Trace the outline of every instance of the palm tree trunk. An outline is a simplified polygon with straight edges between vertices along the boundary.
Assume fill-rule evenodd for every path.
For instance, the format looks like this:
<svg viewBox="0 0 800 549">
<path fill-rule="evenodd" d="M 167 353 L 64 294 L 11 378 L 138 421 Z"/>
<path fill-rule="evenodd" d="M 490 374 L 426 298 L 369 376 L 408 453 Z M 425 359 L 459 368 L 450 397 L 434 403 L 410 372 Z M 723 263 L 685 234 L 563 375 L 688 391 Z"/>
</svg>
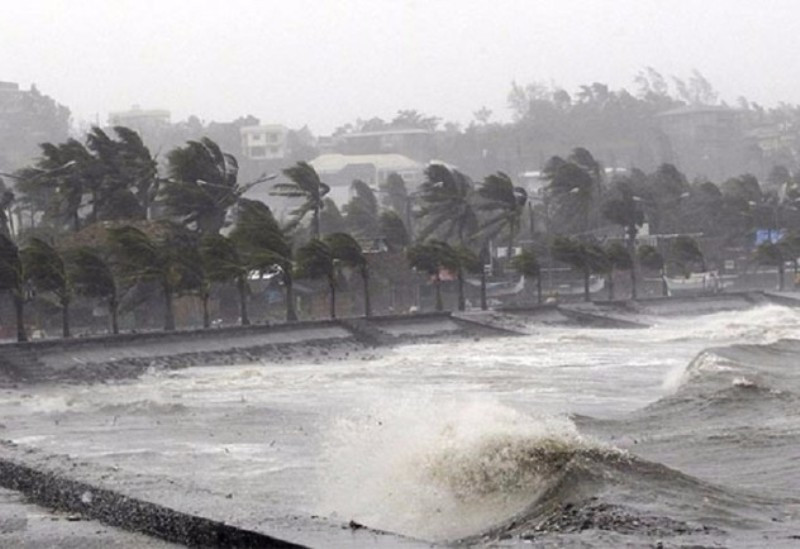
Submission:
<svg viewBox="0 0 800 549">
<path fill-rule="evenodd" d="M 246 326 L 250 325 L 250 321 L 248 313 L 247 298 L 247 281 L 244 275 L 237 278 L 237 289 L 239 294 L 240 306 L 240 321 L 242 326 Z"/>
<path fill-rule="evenodd" d="M 70 324 L 69 311 L 69 299 L 61 299 L 62 315 L 62 338 L 70 338 L 71 336 Z"/>
<path fill-rule="evenodd" d="M 441 291 L 441 280 L 438 273 L 435 276 L 434 282 L 435 288 L 435 311 L 442 311 L 444 307 L 443 308 L 443 303 Z"/>
<path fill-rule="evenodd" d="M 118 312 L 119 306 L 116 295 L 113 295 L 109 300 L 109 308 L 111 320 L 111 329 L 113 334 L 119 334 L 118 316 Z"/>
<path fill-rule="evenodd" d="M 163 289 L 164 296 L 165 316 L 165 320 L 164 327 L 165 331 L 175 331 L 175 320 L 173 306 L 173 297 L 172 290 L 165 285 Z"/>
<path fill-rule="evenodd" d="M 296 322 L 298 319 L 295 307 L 293 287 L 293 281 L 291 277 L 284 275 L 285 296 L 286 302 L 286 322 Z"/>
<path fill-rule="evenodd" d="M 312 232 L 312 238 L 319 239 L 321 235 L 320 222 L 320 209 L 319 205 L 314 207 L 312 215 L 312 226 L 311 224 Z"/>
<path fill-rule="evenodd" d="M 329 280 L 330 304 L 330 318 L 335 320 L 336 316 L 336 294 L 335 283 L 333 280 Z"/>
<path fill-rule="evenodd" d="M 668 297 L 669 293 L 669 289 L 667 285 L 666 278 L 666 272 L 664 268 L 661 269 L 662 292 L 662 297 Z"/>
<path fill-rule="evenodd" d="M 362 278 L 363 282 L 364 300 L 364 311 L 365 317 L 370 317 L 372 314 L 370 298 L 369 285 L 369 272 L 367 268 L 362 268 L 361 273 Z"/>
<path fill-rule="evenodd" d="M 17 333 L 17 342 L 24 342 L 28 341 L 27 333 L 26 333 L 24 321 L 24 298 L 20 295 L 13 293 L 13 299 L 16 319 Z"/>
<path fill-rule="evenodd" d="M 203 328 L 207 329 L 211 326 L 209 308 L 210 292 L 206 291 L 201 291 L 201 297 L 203 316 Z"/>
<path fill-rule="evenodd" d="M 536 274 L 537 284 L 537 304 L 541 305 L 543 300 L 542 299 L 542 287 L 541 272 L 540 272 Z"/>
<path fill-rule="evenodd" d="M 457 278 L 458 302 L 457 306 L 459 311 L 465 311 L 465 307 L 464 282 L 463 271 L 460 267 L 457 271 Z"/>
<path fill-rule="evenodd" d="M 587 302 L 591 301 L 590 296 L 590 272 L 587 268 L 584 272 L 584 300 Z"/>
<path fill-rule="evenodd" d="M 778 290 L 783 292 L 784 288 L 784 278 L 785 268 L 783 258 L 781 258 L 778 267 Z"/>
<path fill-rule="evenodd" d="M 481 272 L 480 300 L 481 302 L 481 310 L 488 310 L 487 299 L 487 279 L 485 270 L 485 266 L 482 265 L 483 268 Z"/>
<path fill-rule="evenodd" d="M 637 284 L 636 263 L 635 242 L 636 234 L 639 232 L 634 224 L 631 229 L 629 226 L 628 235 L 627 247 L 631 262 L 630 270 L 631 284 L 631 300 L 637 300 Z"/>
</svg>

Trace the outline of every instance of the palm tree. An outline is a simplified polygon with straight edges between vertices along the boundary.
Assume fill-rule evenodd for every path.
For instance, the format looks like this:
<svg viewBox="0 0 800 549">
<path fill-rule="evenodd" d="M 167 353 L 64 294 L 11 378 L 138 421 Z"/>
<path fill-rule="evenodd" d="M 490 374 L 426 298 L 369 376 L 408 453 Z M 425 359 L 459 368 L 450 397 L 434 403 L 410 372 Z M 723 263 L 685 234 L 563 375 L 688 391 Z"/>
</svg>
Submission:
<svg viewBox="0 0 800 549">
<path fill-rule="evenodd" d="M 196 249 L 194 240 L 177 226 L 168 225 L 162 227 L 163 235 L 159 237 L 152 237 L 137 228 L 130 226 L 109 229 L 109 236 L 120 262 L 120 268 L 126 278 L 133 282 L 154 281 L 161 287 L 165 307 L 164 329 L 168 331 L 175 330 L 175 320 L 173 306 L 173 299 L 176 293 L 191 288 L 196 280 Z"/>
<path fill-rule="evenodd" d="M 170 178 L 164 181 L 162 192 L 167 208 L 187 226 L 194 226 L 200 234 L 216 234 L 225 226 L 227 213 L 250 188 L 272 178 L 264 175 L 253 181 L 242 186 L 238 182 L 239 165 L 234 156 L 223 152 L 215 142 L 207 138 L 203 138 L 199 141 L 188 141 L 185 147 L 179 147 L 167 153 L 168 167 Z"/>
<path fill-rule="evenodd" d="M 27 292 L 25 286 L 25 275 L 23 262 L 21 258 L 19 248 L 8 236 L 0 233 L 0 290 L 7 290 L 11 294 L 15 311 L 17 331 L 17 340 L 21 342 L 28 341 L 24 323 L 24 305 Z"/>
<path fill-rule="evenodd" d="M 15 202 L 15 194 L 10 189 L 6 188 L 5 184 L 2 178 L 0 178 L 0 234 L 10 237 L 13 231 L 12 228 L 11 205 Z"/>
<path fill-rule="evenodd" d="M 664 259 L 660 252 L 654 247 L 650 245 L 644 245 L 637 250 L 638 259 L 642 266 L 653 271 L 659 272 L 662 284 L 662 294 L 664 297 L 668 296 L 669 292 L 666 282 L 665 263 Z"/>
<path fill-rule="evenodd" d="M 465 273 L 476 274 L 483 274 L 483 263 L 480 257 L 471 249 L 465 246 L 457 246 L 454 250 L 456 263 L 455 266 L 457 276 L 458 292 L 458 310 L 463 311 L 466 309 L 466 302 L 464 289 Z M 485 284 L 481 285 L 481 302 L 485 303 Z M 446 265 L 444 266 L 451 269 L 452 265 L 449 267 Z"/>
<path fill-rule="evenodd" d="M 778 281 L 778 291 L 784 291 L 784 285 L 785 263 L 786 259 L 783 248 L 780 244 L 776 244 L 771 242 L 764 242 L 756 249 L 756 259 L 760 264 L 777 267 Z"/>
<path fill-rule="evenodd" d="M 411 240 L 407 229 L 399 215 L 395 211 L 388 210 L 381 213 L 379 220 L 380 232 L 384 239 L 389 249 L 392 251 L 403 249 L 408 246 Z"/>
<path fill-rule="evenodd" d="M 363 281 L 364 303 L 364 313 L 366 317 L 371 317 L 371 305 L 369 287 L 369 268 L 368 263 L 360 245 L 352 236 L 346 233 L 335 233 L 325 237 L 324 241 L 329 248 L 334 259 L 353 269 L 357 270 Z"/>
<path fill-rule="evenodd" d="M 73 296 L 73 283 L 65 261 L 61 254 L 52 246 L 39 238 L 32 238 L 27 247 L 20 251 L 26 277 L 38 291 L 52 293 L 62 311 L 62 334 L 64 338 L 70 337 L 69 307 Z"/>
<path fill-rule="evenodd" d="M 329 286 L 330 308 L 330 318 L 336 319 L 336 281 L 335 276 L 336 272 L 333 253 L 330 247 L 323 241 L 317 239 L 313 239 L 297 250 L 297 268 L 300 276 L 314 279 L 321 278 L 325 278 Z"/>
<path fill-rule="evenodd" d="M 692 266 L 698 265 L 701 271 L 706 271 L 706 266 L 704 258 L 697 242 L 691 237 L 684 235 L 680 235 L 673 242 L 670 251 L 670 260 L 681 272 L 687 278 L 692 271 Z"/>
<path fill-rule="evenodd" d="M 458 265 L 458 261 L 455 250 L 445 242 L 436 240 L 432 240 L 427 242 L 417 244 L 408 248 L 406 252 L 408 261 L 410 266 L 425 273 L 434 278 L 435 298 L 435 308 L 438 312 L 443 310 L 443 303 L 441 291 L 441 270 L 444 268 L 455 270 Z"/>
<path fill-rule="evenodd" d="M 469 178 L 456 170 L 451 170 L 440 164 L 431 164 L 425 171 L 426 179 L 421 186 L 418 192 L 423 206 L 416 216 L 426 220 L 427 224 L 419 233 L 418 237 L 423 240 L 435 232 L 446 240 L 455 236 L 458 243 L 464 245 L 468 236 L 474 232 L 478 226 L 477 216 L 473 207 L 473 185 Z"/>
<path fill-rule="evenodd" d="M 636 200 L 630 180 L 624 179 L 616 182 L 613 197 L 605 202 L 602 207 L 602 214 L 611 222 L 622 227 L 626 235 L 627 253 L 630 258 L 635 258 L 635 243 L 639 228 L 644 224 L 644 213 Z M 635 300 L 637 296 L 637 283 L 635 263 L 632 261 L 630 269 L 631 283 L 631 297 Z"/>
<path fill-rule="evenodd" d="M 521 275 L 525 276 L 525 286 L 528 287 L 528 281 L 532 278 L 536 278 L 536 293 L 537 304 L 542 304 L 542 298 L 541 267 L 535 253 L 532 249 L 523 249 L 521 253 L 511 259 L 511 268 Z"/>
<path fill-rule="evenodd" d="M 565 237 L 555 237 L 552 247 L 552 254 L 555 259 L 571 266 L 581 271 L 584 281 L 584 301 L 591 301 L 590 292 L 590 277 L 593 272 L 606 272 L 607 268 L 607 259 L 603 250 L 597 243 L 587 243 Z"/>
<path fill-rule="evenodd" d="M 269 207 L 260 201 L 250 200 L 242 200 L 239 205 L 237 223 L 229 236 L 250 270 L 262 273 L 278 273 L 285 289 L 286 309 L 286 319 L 288 323 L 298 320 L 294 301 L 292 251 L 291 243 L 273 215 Z"/>
<path fill-rule="evenodd" d="M 273 186 L 272 195 L 293 198 L 302 198 L 304 202 L 291 213 L 295 218 L 288 228 L 293 229 L 309 212 L 313 213 L 311 225 L 313 238 L 319 239 L 321 234 L 320 225 L 320 212 L 324 206 L 324 198 L 330 191 L 330 187 L 321 181 L 313 166 L 305 162 L 300 161 L 296 165 L 282 171 L 290 180 L 290 182 L 277 183 Z"/>
<path fill-rule="evenodd" d="M 210 282 L 222 283 L 235 282 L 240 302 L 240 319 L 241 325 L 245 326 L 250 324 L 247 304 L 249 267 L 245 258 L 239 251 L 233 239 L 217 234 L 212 234 L 204 236 L 200 243 L 200 253 L 205 272 Z M 203 309 L 204 327 L 208 328 L 210 324 L 208 305 L 209 292 L 204 292 L 203 297 Z"/>
<path fill-rule="evenodd" d="M 591 229 L 592 208 L 598 187 L 592 173 L 577 163 L 565 160 L 557 156 L 551 158 L 547 163 L 543 171 L 549 183 L 547 191 L 552 198 L 556 209 L 555 213 L 561 220 L 562 225 L 576 233 L 586 233 Z"/>
<path fill-rule="evenodd" d="M 118 322 L 120 298 L 120 291 L 112 265 L 100 252 L 88 247 L 83 247 L 75 250 L 72 254 L 72 280 L 76 293 L 87 297 L 107 300 L 111 323 L 111 330 L 113 334 L 119 334 L 119 326 Z"/>
<path fill-rule="evenodd" d="M 504 230 L 508 232 L 508 258 L 512 256 L 515 237 L 519 229 L 528 199 L 527 193 L 524 188 L 514 186 L 509 176 L 502 172 L 487 176 L 477 192 L 485 201 L 477 207 L 482 210 L 491 212 L 495 215 L 483 224 L 482 229 L 493 236 Z"/>
<path fill-rule="evenodd" d="M 608 261 L 608 271 L 607 276 L 608 284 L 609 300 L 612 301 L 615 299 L 614 288 L 614 274 L 616 270 L 633 270 L 633 260 L 628 247 L 619 242 L 614 242 L 605 249 L 605 254 Z M 635 293 L 632 289 L 632 298 L 636 299 Z M 632 283 L 635 283 L 635 279 L 632 278 Z"/>
<path fill-rule="evenodd" d="M 345 214 L 345 218 L 350 231 L 364 237 L 373 238 L 377 235 L 379 228 L 379 209 L 377 199 L 374 192 L 367 184 L 357 178 L 352 182 L 351 187 L 352 199 L 342 208 Z"/>
<path fill-rule="evenodd" d="M 382 201 L 384 205 L 392 210 L 402 218 L 408 232 L 412 233 L 411 218 L 411 200 L 404 179 L 397 172 L 390 172 L 385 181 L 380 187 L 380 191 L 382 195 Z"/>
</svg>

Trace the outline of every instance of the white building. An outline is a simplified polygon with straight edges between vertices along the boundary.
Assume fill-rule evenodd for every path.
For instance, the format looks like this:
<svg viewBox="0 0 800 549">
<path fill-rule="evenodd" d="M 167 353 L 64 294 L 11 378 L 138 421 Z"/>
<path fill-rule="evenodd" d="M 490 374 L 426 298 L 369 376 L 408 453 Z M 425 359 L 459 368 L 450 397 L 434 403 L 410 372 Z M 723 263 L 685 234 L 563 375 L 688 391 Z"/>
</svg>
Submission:
<svg viewBox="0 0 800 549">
<path fill-rule="evenodd" d="M 276 124 L 269 125 L 247 126 L 240 129 L 242 149 L 243 156 L 249 159 L 256 160 L 279 160 L 285 158 L 287 153 L 287 142 L 288 128 L 282 125 Z"/>
</svg>

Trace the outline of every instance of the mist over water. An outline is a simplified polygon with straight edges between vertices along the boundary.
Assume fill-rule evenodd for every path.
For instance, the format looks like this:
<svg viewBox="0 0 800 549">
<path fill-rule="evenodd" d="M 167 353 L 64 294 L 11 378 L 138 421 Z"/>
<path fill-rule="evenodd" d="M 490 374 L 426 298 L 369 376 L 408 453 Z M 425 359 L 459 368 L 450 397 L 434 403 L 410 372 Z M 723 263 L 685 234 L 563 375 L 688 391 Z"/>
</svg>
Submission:
<svg viewBox="0 0 800 549">
<path fill-rule="evenodd" d="M 779 547 L 797 524 L 796 503 L 787 499 L 800 487 L 794 457 L 800 449 L 800 376 L 794 370 L 800 350 L 792 340 L 800 333 L 800 313 L 788 307 L 764 307 L 698 316 L 644 317 L 653 327 L 639 330 L 609 330 L 539 325 L 515 320 L 529 335 L 510 338 L 452 341 L 357 352 L 326 363 L 303 362 L 196 368 L 148 374 L 137 380 L 97 386 L 40 387 L 0 393 L 0 409 L 6 426 L 4 437 L 51 452 L 67 454 L 101 465 L 134 471 L 224 497 L 226 514 L 255 522 L 304 515 L 335 523 L 355 522 L 421 539 L 448 540 L 477 535 L 484 542 L 540 536 L 536 527 L 558 523 L 562 538 L 601 547 L 611 542 L 645 544 L 659 540 L 747 546 L 761 533 Z M 553 517 L 566 504 L 581 523 L 583 530 Z"/>
</svg>

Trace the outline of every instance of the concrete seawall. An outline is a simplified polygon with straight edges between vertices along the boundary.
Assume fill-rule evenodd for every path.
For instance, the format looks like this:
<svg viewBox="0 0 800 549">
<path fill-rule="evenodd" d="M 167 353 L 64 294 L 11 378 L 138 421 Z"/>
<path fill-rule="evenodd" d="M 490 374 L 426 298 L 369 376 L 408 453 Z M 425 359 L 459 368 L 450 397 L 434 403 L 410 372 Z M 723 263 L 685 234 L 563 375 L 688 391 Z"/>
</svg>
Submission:
<svg viewBox="0 0 800 549">
<path fill-rule="evenodd" d="M 217 365 L 242 363 L 260 360 L 282 360 L 290 356 L 326 357 L 335 349 L 347 351 L 372 346 L 390 345 L 423 339 L 459 336 L 467 337 L 514 334 L 508 330 L 458 318 L 446 312 L 440 313 L 303 322 L 274 325 L 259 325 L 201 330 L 136 333 L 81 338 L 49 340 L 0 345 L 0 382 L 83 381 L 136 377 L 149 368 L 177 368 L 202 364 Z"/>
</svg>

